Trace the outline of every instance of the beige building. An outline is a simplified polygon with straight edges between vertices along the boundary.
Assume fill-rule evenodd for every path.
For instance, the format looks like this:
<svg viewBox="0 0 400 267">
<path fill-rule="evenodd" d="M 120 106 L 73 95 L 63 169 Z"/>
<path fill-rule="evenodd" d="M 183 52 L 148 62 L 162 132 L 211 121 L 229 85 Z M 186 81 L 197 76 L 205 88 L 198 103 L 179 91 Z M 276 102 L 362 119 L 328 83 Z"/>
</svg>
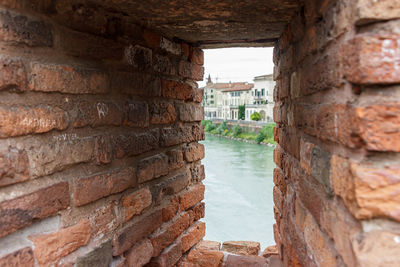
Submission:
<svg viewBox="0 0 400 267">
<path fill-rule="evenodd" d="M 227 83 L 213 83 L 210 76 L 208 78 L 207 84 L 204 88 L 204 96 L 203 103 L 206 119 L 238 120 L 239 114 L 239 105 L 245 105 L 245 120 L 251 121 L 250 116 L 255 112 L 260 112 L 263 121 L 272 121 L 273 113 L 273 96 L 274 82 L 271 75 L 263 75 L 254 78 L 254 84 L 245 82 Z"/>
</svg>

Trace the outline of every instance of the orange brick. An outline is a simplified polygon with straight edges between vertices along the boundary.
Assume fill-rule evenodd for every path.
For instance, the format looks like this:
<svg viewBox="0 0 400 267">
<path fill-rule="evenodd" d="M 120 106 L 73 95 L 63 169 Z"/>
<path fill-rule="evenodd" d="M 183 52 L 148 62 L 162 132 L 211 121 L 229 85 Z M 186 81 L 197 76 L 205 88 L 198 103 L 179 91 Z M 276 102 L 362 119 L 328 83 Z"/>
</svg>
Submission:
<svg viewBox="0 0 400 267">
<path fill-rule="evenodd" d="M 205 154 L 205 149 L 203 144 L 195 143 L 191 143 L 184 148 L 184 157 L 187 162 L 191 162 L 200 160 L 204 158 Z"/>
<path fill-rule="evenodd" d="M 0 266 L 5 267 L 12 267 L 16 266 L 33 267 L 34 265 L 34 261 L 33 252 L 31 248 L 28 247 L 23 249 L 16 251 L 1 258 L 0 259 Z"/>
<path fill-rule="evenodd" d="M 24 66 L 21 60 L 17 59 L 4 57 L 0 57 L 0 91 L 9 89 L 19 91 L 26 91 L 27 82 L 26 71 Z"/>
<path fill-rule="evenodd" d="M 152 196 L 150 190 L 147 188 L 143 188 L 123 198 L 122 203 L 125 208 L 125 221 L 126 221 L 130 220 L 133 216 L 141 214 L 143 210 L 150 206 L 152 203 Z"/>
<path fill-rule="evenodd" d="M 194 187 L 190 189 L 190 190 L 180 197 L 180 200 L 181 210 L 185 210 L 193 206 L 201 201 L 204 197 L 204 193 L 205 189 L 204 185 L 198 185 Z"/>
<path fill-rule="evenodd" d="M 188 231 L 182 237 L 182 251 L 183 253 L 190 249 L 192 247 L 199 242 L 200 242 L 205 235 L 205 223 L 203 222 L 199 222 L 194 225 L 195 226 L 190 227 Z"/>
<path fill-rule="evenodd" d="M 175 197 L 171 199 L 170 202 L 167 207 L 162 209 L 162 214 L 163 222 L 166 222 L 172 219 L 176 214 L 179 209 L 179 199 L 176 197 Z"/>
</svg>

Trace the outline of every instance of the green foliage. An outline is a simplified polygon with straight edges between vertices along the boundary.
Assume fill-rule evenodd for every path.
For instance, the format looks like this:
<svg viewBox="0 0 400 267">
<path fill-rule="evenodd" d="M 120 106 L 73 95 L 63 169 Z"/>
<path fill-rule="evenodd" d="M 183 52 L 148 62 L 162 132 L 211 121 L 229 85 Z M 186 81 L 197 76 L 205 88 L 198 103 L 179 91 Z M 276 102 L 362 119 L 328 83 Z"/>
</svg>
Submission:
<svg viewBox="0 0 400 267">
<path fill-rule="evenodd" d="M 257 121 L 261 120 L 261 116 L 260 113 L 256 112 L 252 113 L 254 114 L 251 114 L 250 118 L 252 119 L 250 120 Z"/>
<path fill-rule="evenodd" d="M 263 127 L 260 131 L 261 132 L 257 135 L 256 140 L 258 143 L 265 142 L 271 143 L 271 140 L 273 140 L 273 129 L 275 126 L 275 124 L 273 122 L 272 124 L 268 124 L 264 126 Z M 273 143 L 275 143 L 274 141 Z"/>
<path fill-rule="evenodd" d="M 233 137 L 237 137 L 242 133 L 242 129 L 239 125 L 235 125 L 232 131 L 233 135 Z"/>
<path fill-rule="evenodd" d="M 245 120 L 245 105 L 239 105 L 238 108 L 238 119 L 241 120 Z"/>
<path fill-rule="evenodd" d="M 216 133 L 221 135 L 221 134 L 225 133 L 226 135 L 225 130 L 227 130 L 227 127 L 226 122 L 224 122 L 219 125 L 218 126 L 216 129 Z"/>
<path fill-rule="evenodd" d="M 211 120 L 203 120 L 201 123 L 202 126 L 204 126 L 204 131 L 206 132 L 210 132 L 215 129 L 215 125 L 213 124 Z"/>
</svg>

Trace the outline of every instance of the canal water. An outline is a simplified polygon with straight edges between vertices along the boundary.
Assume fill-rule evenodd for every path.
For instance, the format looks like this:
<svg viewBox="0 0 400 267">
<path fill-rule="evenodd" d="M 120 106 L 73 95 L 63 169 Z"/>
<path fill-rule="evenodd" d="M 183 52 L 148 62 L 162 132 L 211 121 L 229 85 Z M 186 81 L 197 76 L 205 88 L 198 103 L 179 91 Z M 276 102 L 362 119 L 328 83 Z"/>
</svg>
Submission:
<svg viewBox="0 0 400 267">
<path fill-rule="evenodd" d="M 274 218 L 273 211 L 273 170 L 275 165 L 273 161 L 273 148 L 265 146 L 237 141 L 206 134 L 206 139 L 202 142 L 205 146 L 205 158 L 202 162 L 205 166 L 206 179 L 204 181 L 206 188 L 205 194 L 206 212 L 205 218 L 206 226 L 206 233 L 205 240 L 221 241 L 240 240 L 260 241 L 262 248 L 274 244 L 273 231 Z"/>
</svg>

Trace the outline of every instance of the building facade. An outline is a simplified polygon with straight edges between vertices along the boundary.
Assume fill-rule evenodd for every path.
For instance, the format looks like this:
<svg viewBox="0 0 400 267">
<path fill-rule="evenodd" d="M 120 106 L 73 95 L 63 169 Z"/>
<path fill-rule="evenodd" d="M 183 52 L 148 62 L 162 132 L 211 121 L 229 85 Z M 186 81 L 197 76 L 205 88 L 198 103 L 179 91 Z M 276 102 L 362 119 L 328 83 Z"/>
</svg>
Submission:
<svg viewBox="0 0 400 267">
<path fill-rule="evenodd" d="M 254 78 L 254 83 L 241 82 L 231 83 L 213 83 L 209 75 L 207 83 L 204 89 L 204 94 L 203 103 L 206 119 L 239 120 L 239 106 L 244 105 L 245 107 L 245 121 L 251 121 L 251 115 L 256 112 L 260 113 L 261 117 L 261 121 L 272 122 L 273 118 L 273 91 L 275 84 L 271 75 L 262 75 Z"/>
</svg>

